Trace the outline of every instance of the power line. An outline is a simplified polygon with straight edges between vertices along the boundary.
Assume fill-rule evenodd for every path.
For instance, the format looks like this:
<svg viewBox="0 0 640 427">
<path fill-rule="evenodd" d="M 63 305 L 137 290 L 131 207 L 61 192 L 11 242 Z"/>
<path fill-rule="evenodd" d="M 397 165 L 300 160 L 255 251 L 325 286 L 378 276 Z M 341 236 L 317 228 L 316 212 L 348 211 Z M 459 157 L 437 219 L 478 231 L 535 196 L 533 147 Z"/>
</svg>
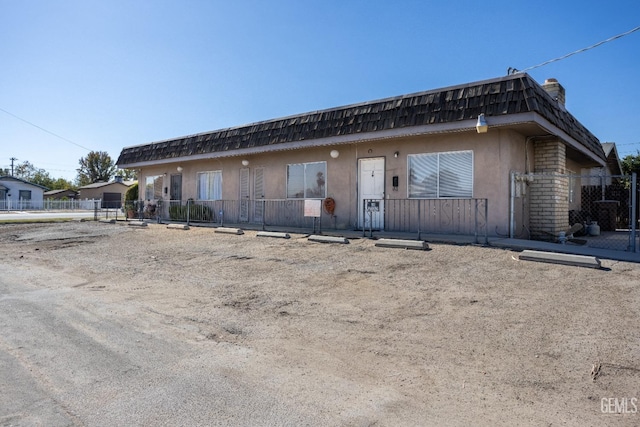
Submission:
<svg viewBox="0 0 640 427">
<path fill-rule="evenodd" d="M 0 108 L 0 112 L 1 111 L 11 116 L 32 126 L 39 129 L 60 139 L 77 146 L 84 149 L 88 151 L 92 151 L 92 150 L 77 143 L 61 136 L 44 128 L 33 123 L 14 114 L 4 109 Z"/>
<path fill-rule="evenodd" d="M 611 41 L 621 38 L 630 34 L 636 31 L 640 30 L 640 25 L 624 33 L 614 36 L 590 46 L 578 50 L 562 56 L 557 58 L 552 59 L 536 65 L 520 70 L 510 67 L 508 69 L 508 74 L 511 75 L 512 74 L 523 73 L 533 69 L 541 67 L 545 65 L 565 59 L 569 57 L 589 50 Z"/>
</svg>

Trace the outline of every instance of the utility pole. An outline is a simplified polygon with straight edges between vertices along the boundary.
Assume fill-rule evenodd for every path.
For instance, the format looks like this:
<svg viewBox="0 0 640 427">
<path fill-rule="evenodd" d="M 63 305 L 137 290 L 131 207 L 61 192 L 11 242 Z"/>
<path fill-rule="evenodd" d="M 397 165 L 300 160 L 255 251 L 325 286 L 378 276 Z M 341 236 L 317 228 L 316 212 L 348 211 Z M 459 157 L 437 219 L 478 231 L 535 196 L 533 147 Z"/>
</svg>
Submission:
<svg viewBox="0 0 640 427">
<path fill-rule="evenodd" d="M 11 159 L 10 157 L 11 163 L 11 176 L 14 176 L 14 161 L 18 160 L 17 158 L 13 157 Z"/>
</svg>

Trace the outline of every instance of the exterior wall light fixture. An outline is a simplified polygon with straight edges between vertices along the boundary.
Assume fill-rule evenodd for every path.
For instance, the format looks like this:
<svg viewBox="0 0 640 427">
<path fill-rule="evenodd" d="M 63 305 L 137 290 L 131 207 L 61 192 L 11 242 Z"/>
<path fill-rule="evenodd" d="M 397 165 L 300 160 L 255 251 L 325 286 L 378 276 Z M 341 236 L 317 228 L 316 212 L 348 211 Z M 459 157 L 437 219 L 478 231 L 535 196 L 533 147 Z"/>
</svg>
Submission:
<svg viewBox="0 0 640 427">
<path fill-rule="evenodd" d="M 339 157 L 339 151 L 334 149 L 335 150 L 331 150 L 330 155 L 334 159 Z"/>
<path fill-rule="evenodd" d="M 243 160 L 241 161 L 243 162 L 241 162 L 244 167 L 245 165 L 245 167 L 249 165 L 249 161 L 245 159 Z"/>
<path fill-rule="evenodd" d="M 476 126 L 476 129 L 478 133 L 486 133 L 488 130 L 488 125 L 485 118 L 483 113 L 479 114 Z"/>
<path fill-rule="evenodd" d="M 182 166 L 179 166 L 176 168 L 178 172 L 182 172 L 183 170 Z"/>
</svg>

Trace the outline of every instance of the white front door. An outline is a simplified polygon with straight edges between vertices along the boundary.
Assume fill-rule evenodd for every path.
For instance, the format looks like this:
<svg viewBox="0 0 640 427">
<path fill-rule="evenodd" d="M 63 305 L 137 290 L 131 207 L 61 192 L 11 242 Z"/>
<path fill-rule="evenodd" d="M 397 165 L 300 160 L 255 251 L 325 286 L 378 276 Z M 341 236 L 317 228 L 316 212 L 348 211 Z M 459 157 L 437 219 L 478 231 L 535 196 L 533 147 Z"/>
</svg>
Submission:
<svg viewBox="0 0 640 427">
<path fill-rule="evenodd" d="M 384 229 L 384 182 L 385 158 L 368 158 L 366 159 L 359 159 L 358 170 L 358 221 L 359 227 L 367 229 Z"/>
</svg>

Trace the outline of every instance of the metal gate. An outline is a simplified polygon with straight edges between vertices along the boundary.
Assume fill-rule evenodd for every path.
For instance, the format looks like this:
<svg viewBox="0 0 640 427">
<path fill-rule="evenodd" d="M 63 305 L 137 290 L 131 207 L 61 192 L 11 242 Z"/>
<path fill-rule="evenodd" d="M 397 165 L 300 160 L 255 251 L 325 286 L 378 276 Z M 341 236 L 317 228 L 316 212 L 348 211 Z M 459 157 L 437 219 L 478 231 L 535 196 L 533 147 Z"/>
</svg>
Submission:
<svg viewBox="0 0 640 427">
<path fill-rule="evenodd" d="M 560 232 L 551 233 L 535 229 L 536 225 L 550 221 L 566 220 L 566 228 L 561 231 L 565 233 L 578 223 L 582 226 L 575 234 L 576 240 L 590 247 L 634 252 L 638 252 L 639 246 L 637 229 L 638 225 L 638 191 L 636 174 L 628 175 L 588 175 L 545 173 L 511 173 L 511 181 L 509 238 L 535 238 L 543 240 L 559 240 Z"/>
</svg>

